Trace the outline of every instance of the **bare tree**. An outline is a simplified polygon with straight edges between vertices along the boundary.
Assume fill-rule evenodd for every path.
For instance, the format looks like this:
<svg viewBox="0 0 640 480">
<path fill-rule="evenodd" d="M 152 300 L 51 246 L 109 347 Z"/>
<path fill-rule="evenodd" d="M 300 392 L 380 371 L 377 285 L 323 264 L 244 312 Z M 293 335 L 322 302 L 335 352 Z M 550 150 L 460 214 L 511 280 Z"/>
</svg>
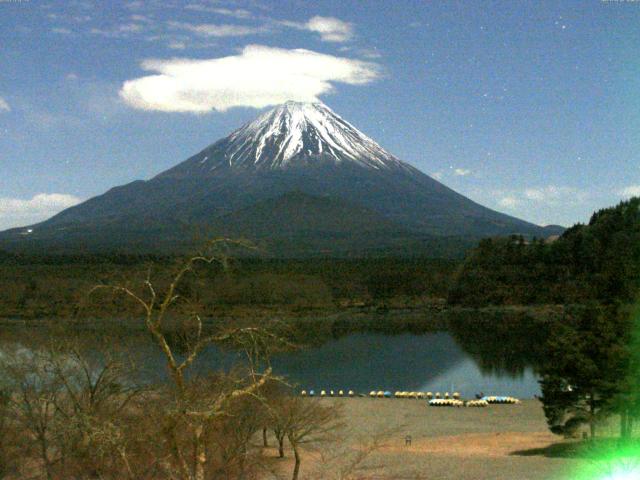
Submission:
<svg viewBox="0 0 640 480">
<path fill-rule="evenodd" d="M 39 352 L 21 351 L 15 351 L 6 355 L 2 363 L 2 374 L 9 390 L 7 406 L 16 422 L 26 435 L 24 439 L 28 451 L 35 447 L 37 457 L 41 463 L 44 474 L 48 480 L 52 480 L 54 476 L 54 466 L 60 459 L 60 453 L 53 448 L 55 440 L 57 417 L 56 405 L 61 388 L 55 376 L 51 374 L 50 364 L 45 356 Z"/>
<path fill-rule="evenodd" d="M 257 327 L 243 327 L 227 328 L 205 334 L 201 317 L 186 298 L 178 293 L 186 277 L 194 272 L 198 264 L 218 264 L 227 269 L 229 262 L 229 250 L 233 247 L 252 248 L 249 243 L 222 239 L 217 239 L 210 242 L 205 252 L 189 259 L 178 270 L 164 293 L 157 292 L 148 275 L 141 292 L 127 286 L 97 286 L 92 291 L 106 289 L 124 294 L 138 304 L 144 312 L 145 325 L 164 355 L 173 387 L 171 391 L 172 404 L 166 414 L 164 429 L 170 452 L 170 475 L 185 480 L 205 480 L 205 471 L 208 460 L 206 437 L 218 418 L 227 414 L 230 405 L 239 398 L 257 396 L 261 387 L 273 377 L 271 368 L 267 362 L 263 371 L 259 371 L 258 367 L 273 344 L 280 340 L 277 336 Z M 186 373 L 201 352 L 212 343 L 227 344 L 244 350 L 248 359 L 246 372 L 242 377 L 228 378 L 224 388 L 211 388 L 206 392 L 194 387 L 194 383 L 187 380 Z M 181 355 L 177 354 L 168 337 L 167 330 L 170 311 L 177 306 L 188 307 L 188 321 L 183 324 L 183 338 Z"/>
<path fill-rule="evenodd" d="M 306 445 L 317 444 L 336 440 L 336 434 L 342 428 L 341 417 L 341 409 L 339 404 L 323 402 L 318 399 L 304 398 L 289 394 L 285 394 L 276 397 L 270 402 L 271 427 L 278 441 L 279 456 L 284 458 L 284 437 L 288 440 L 293 452 L 295 461 L 292 479 L 298 480 L 302 458 L 302 447 Z"/>
<path fill-rule="evenodd" d="M 342 441 L 333 442 L 329 444 L 325 444 L 320 452 L 319 469 L 309 476 L 310 479 L 335 480 L 352 480 L 366 478 L 371 475 L 367 473 L 373 470 L 378 471 L 385 466 L 372 464 L 371 460 L 374 455 L 388 443 L 389 439 L 395 436 L 403 429 L 398 426 L 374 431 L 369 434 L 349 439 L 349 441 L 344 441 L 344 437 L 353 437 L 349 432 L 345 432 Z"/>
<path fill-rule="evenodd" d="M 42 467 L 43 474 L 47 479 L 62 478 L 83 478 L 104 476 L 106 465 L 111 465 L 110 471 L 118 473 L 112 478 L 123 478 L 122 472 L 128 461 L 123 454 L 126 435 L 122 432 L 127 422 L 123 411 L 140 391 L 130 381 L 130 371 L 127 365 L 118 359 L 109 357 L 103 358 L 93 364 L 81 350 L 67 342 L 59 342 L 40 349 L 18 349 L 3 356 L 0 371 L 6 385 L 6 406 L 14 423 L 12 427 L 26 432 L 22 439 L 26 445 L 25 453 L 34 452 Z"/>
<path fill-rule="evenodd" d="M 64 463 L 64 472 L 68 475 L 74 469 L 78 475 L 87 474 L 95 476 L 110 471 L 118 472 L 118 476 L 126 476 L 132 479 L 137 477 L 132 469 L 128 453 L 128 445 L 130 437 L 126 434 L 131 415 L 128 409 L 134 401 L 140 401 L 144 389 L 133 381 L 135 366 L 123 355 L 104 349 L 100 350 L 100 355 L 91 355 L 84 350 L 78 342 L 63 342 L 50 351 L 51 371 L 60 386 L 60 393 L 56 400 L 56 413 L 63 422 L 61 428 L 65 442 L 60 442 L 59 449 L 63 454 L 61 459 Z"/>
<path fill-rule="evenodd" d="M 144 283 L 136 288 L 126 285 L 100 285 L 91 292 L 111 291 L 135 302 L 144 312 L 144 325 L 164 356 L 171 381 L 142 388 L 135 382 L 137 371 L 133 363 L 106 344 L 92 350 L 76 340 L 49 342 L 33 347 L 0 352 L 0 392 L 7 391 L 5 396 L 0 395 L 0 433 L 4 432 L 5 418 L 9 429 L 20 434 L 28 449 L 19 457 L 28 474 L 53 480 L 66 479 L 136 480 L 162 478 L 186 480 L 202 480 L 215 477 L 246 478 L 259 449 L 251 449 L 251 440 L 266 423 L 264 392 L 266 385 L 277 380 L 270 369 L 269 357 L 274 349 L 287 344 L 279 336 L 262 327 L 233 325 L 208 327 L 197 312 L 197 307 L 188 297 L 198 283 L 193 278 L 198 269 L 214 264 L 227 268 L 229 244 L 245 245 L 225 240 L 211 241 L 209 252 L 187 259 L 164 288 L 155 287 L 148 274 Z M 220 347 L 243 353 L 245 359 L 229 372 L 222 371 L 203 378 L 191 374 L 190 369 L 203 350 L 214 343 Z M 0 470 L 3 466 L 3 440 L 11 437 L 7 435 L 0 439 Z"/>
<path fill-rule="evenodd" d="M 17 456 L 17 451 L 16 444 L 18 440 L 18 436 L 16 431 L 15 420 L 10 407 L 11 401 L 9 392 L 0 388 L 0 478 L 5 478 L 6 475 L 13 472 L 17 464 L 16 460 Z"/>
<path fill-rule="evenodd" d="M 246 478 L 250 473 L 255 472 L 256 465 L 260 463 L 259 455 L 261 450 L 252 448 L 251 440 L 260 429 L 263 423 L 261 401 L 253 396 L 245 396 L 238 399 L 228 406 L 224 416 L 219 416 L 213 424 L 207 440 L 209 448 L 209 457 L 215 459 L 213 471 L 217 476 L 235 479 Z"/>
<path fill-rule="evenodd" d="M 292 479 L 297 480 L 301 463 L 301 446 L 305 444 L 324 442 L 334 439 L 333 435 L 342 425 L 339 421 L 341 414 L 337 404 L 326 406 L 318 402 L 293 396 L 290 400 L 288 407 L 289 412 L 288 417 L 287 438 L 294 452 L 295 461 Z"/>
</svg>

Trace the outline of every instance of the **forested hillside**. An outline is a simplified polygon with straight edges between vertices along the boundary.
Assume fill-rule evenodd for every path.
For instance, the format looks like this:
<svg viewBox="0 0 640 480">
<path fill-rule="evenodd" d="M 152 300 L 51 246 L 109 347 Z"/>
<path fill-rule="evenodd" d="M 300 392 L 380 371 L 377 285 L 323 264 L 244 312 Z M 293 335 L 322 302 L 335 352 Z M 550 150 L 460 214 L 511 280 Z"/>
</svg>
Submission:
<svg viewBox="0 0 640 480">
<path fill-rule="evenodd" d="M 635 422 L 640 418 L 640 387 L 637 380 L 640 374 L 638 309 L 630 306 L 637 300 L 640 284 L 640 199 L 636 198 L 594 213 L 587 225 L 575 225 L 554 242 L 534 241 L 530 243 L 519 237 L 482 241 L 460 267 L 448 296 L 449 303 L 465 306 L 559 304 L 564 312 L 560 321 L 553 323 L 544 342 L 538 366 L 545 415 L 551 431 L 567 436 L 578 436 L 583 425 L 588 425 L 591 439 L 596 437 L 600 422 L 614 414 L 619 416 L 621 437 L 626 440 L 632 436 Z M 533 347 L 538 345 L 528 336 L 524 336 Z"/>
<path fill-rule="evenodd" d="M 225 307 L 274 307 L 291 310 L 302 309 L 332 309 L 355 306 L 402 307 L 444 303 L 453 273 L 459 265 L 457 261 L 419 258 L 411 259 L 327 259 L 307 260 L 247 259 L 232 261 L 228 271 L 222 274 L 217 266 L 204 267 L 185 280 L 183 288 L 189 289 L 206 315 Z M 128 283 L 140 284 L 150 273 L 160 287 L 166 285 L 183 257 L 142 255 L 59 256 L 24 256 L 4 254 L 0 251 L 0 318 L 55 318 L 75 316 L 91 288 L 98 284 Z M 114 306 L 92 304 L 91 316 L 112 315 Z"/>
<path fill-rule="evenodd" d="M 521 237 L 515 237 L 483 240 L 468 256 L 457 274 L 448 297 L 448 303 L 469 306 L 499 305 L 568 304 L 581 304 L 592 301 L 603 304 L 632 301 L 640 283 L 640 198 L 635 198 L 610 208 L 603 209 L 593 214 L 588 224 L 578 224 L 569 229 L 555 241 L 534 240 L 530 242 Z"/>
</svg>

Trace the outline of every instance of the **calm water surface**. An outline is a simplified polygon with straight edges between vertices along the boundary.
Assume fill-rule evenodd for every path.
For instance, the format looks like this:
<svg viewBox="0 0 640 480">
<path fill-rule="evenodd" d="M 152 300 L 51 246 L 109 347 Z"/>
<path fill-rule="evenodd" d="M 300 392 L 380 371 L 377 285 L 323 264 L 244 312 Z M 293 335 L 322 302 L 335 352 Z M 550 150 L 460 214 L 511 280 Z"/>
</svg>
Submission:
<svg viewBox="0 0 640 480">
<path fill-rule="evenodd" d="M 326 342 L 321 346 L 277 355 L 271 360 L 275 373 L 286 376 L 302 390 L 353 390 L 360 393 L 367 393 L 372 390 L 450 392 L 457 391 L 467 398 L 479 393 L 516 396 L 522 398 L 529 398 L 541 392 L 532 368 L 526 367 L 515 373 L 497 370 L 487 371 L 482 369 L 475 360 L 460 347 L 449 333 L 439 332 L 416 335 L 407 333 L 394 335 L 371 333 L 355 333 Z M 204 352 L 194 368 L 203 374 L 214 366 L 233 363 L 228 354 L 213 347 Z"/>
<path fill-rule="evenodd" d="M 367 393 L 372 390 L 451 392 L 456 391 L 468 398 L 478 393 L 515 396 L 526 399 L 541 392 L 532 368 L 523 366 L 508 371 L 504 368 L 481 368 L 476 355 L 472 356 L 461 347 L 449 332 L 419 334 L 404 333 L 392 335 L 378 333 L 352 333 L 337 339 L 331 339 L 317 347 L 309 347 L 302 350 L 278 354 L 271 360 L 275 373 L 286 376 L 300 389 L 329 390 L 353 390 L 359 393 Z M 165 360 L 159 349 L 146 334 L 139 334 L 113 343 L 131 353 L 150 375 L 163 376 L 166 371 Z M 201 353 L 193 368 L 195 372 L 202 374 L 231 367 L 237 355 L 212 346 Z M 0 342 L 23 345 L 27 348 L 37 348 L 32 340 L 33 334 L 26 328 Z M 496 364 L 505 363 L 499 359 Z M 93 334 L 82 333 L 88 337 Z"/>
</svg>

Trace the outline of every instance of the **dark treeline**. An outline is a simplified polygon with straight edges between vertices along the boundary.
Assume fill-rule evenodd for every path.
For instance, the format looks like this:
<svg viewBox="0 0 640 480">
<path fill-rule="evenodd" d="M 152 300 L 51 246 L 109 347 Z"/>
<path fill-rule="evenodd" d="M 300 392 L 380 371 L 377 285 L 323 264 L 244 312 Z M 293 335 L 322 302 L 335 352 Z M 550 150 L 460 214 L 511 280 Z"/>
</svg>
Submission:
<svg viewBox="0 0 640 480">
<path fill-rule="evenodd" d="M 635 198 L 611 208 L 607 208 L 594 213 L 587 225 L 578 224 L 569 229 L 555 241 L 534 240 L 530 242 L 520 237 L 483 240 L 464 262 L 449 293 L 449 303 L 470 306 L 502 305 L 563 304 L 582 304 L 593 302 L 604 304 L 633 301 L 640 284 L 640 199 Z"/>
<path fill-rule="evenodd" d="M 459 264 L 453 260 L 416 258 L 410 259 L 317 259 L 299 260 L 244 258 L 233 261 L 230 268 L 222 274 L 217 266 L 200 266 L 198 274 L 184 282 L 183 290 L 188 290 L 202 307 L 204 314 L 221 307 L 280 307 L 288 309 L 326 309 L 369 306 L 406 306 L 442 303 L 446 297 L 452 276 Z M 17 255 L 0 252 L 0 318 L 69 318 L 81 313 L 79 309 L 86 303 L 87 292 L 98 283 L 140 282 L 151 272 L 161 285 L 170 278 L 184 257 L 168 256 L 119 254 L 64 256 L 37 256 Z M 115 304 L 97 305 L 93 303 L 90 316 L 113 316 Z"/>
<path fill-rule="evenodd" d="M 82 264 L 86 265 L 103 264 L 126 265 L 133 265 L 147 262 L 162 263 L 169 263 L 175 260 L 175 256 L 150 253 L 148 254 L 126 253 L 120 253 L 114 252 L 99 254 L 58 254 L 36 253 L 17 253 L 0 250 L 0 265 L 67 265 Z"/>
<path fill-rule="evenodd" d="M 638 311 L 633 305 L 637 300 L 640 287 L 640 199 L 635 198 L 593 214 L 587 225 L 576 224 L 554 242 L 535 241 L 527 242 L 519 237 L 483 241 L 469 256 L 460 269 L 448 297 L 449 303 L 468 306 L 504 305 L 561 304 L 563 308 L 560 320 L 552 324 L 540 351 L 539 372 L 545 416 L 552 431 L 569 436 L 576 435 L 584 424 L 588 424 L 591 438 L 595 437 L 601 421 L 615 414 L 620 417 L 620 434 L 624 439 L 632 437 L 635 422 L 640 416 L 640 372 Z M 536 337 L 527 335 L 528 340 Z"/>
</svg>

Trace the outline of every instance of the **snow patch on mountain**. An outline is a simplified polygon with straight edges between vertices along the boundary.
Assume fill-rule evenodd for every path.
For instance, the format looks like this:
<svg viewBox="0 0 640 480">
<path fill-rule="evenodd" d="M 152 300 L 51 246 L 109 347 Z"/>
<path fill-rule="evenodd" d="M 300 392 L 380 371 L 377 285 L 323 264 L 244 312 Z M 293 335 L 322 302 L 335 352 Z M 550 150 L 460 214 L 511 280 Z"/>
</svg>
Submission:
<svg viewBox="0 0 640 480">
<path fill-rule="evenodd" d="M 413 170 L 413 168 L 387 152 L 375 142 L 339 116 L 323 103 L 305 103 L 289 101 L 265 113 L 204 150 L 181 166 L 176 167 L 171 174 L 193 174 L 211 172 L 222 167 L 246 170 L 273 170 L 317 163 L 354 164 L 364 168 L 382 171 L 392 169 Z"/>
<path fill-rule="evenodd" d="M 231 165 L 238 165 L 250 162 L 257 166 L 272 168 L 284 168 L 299 156 L 320 156 L 329 157 L 337 163 L 350 160 L 366 167 L 378 169 L 396 166 L 400 162 L 385 151 L 374 141 L 359 131 L 322 103 L 302 103 L 290 101 L 273 109 L 230 135 L 227 156 Z"/>
</svg>

